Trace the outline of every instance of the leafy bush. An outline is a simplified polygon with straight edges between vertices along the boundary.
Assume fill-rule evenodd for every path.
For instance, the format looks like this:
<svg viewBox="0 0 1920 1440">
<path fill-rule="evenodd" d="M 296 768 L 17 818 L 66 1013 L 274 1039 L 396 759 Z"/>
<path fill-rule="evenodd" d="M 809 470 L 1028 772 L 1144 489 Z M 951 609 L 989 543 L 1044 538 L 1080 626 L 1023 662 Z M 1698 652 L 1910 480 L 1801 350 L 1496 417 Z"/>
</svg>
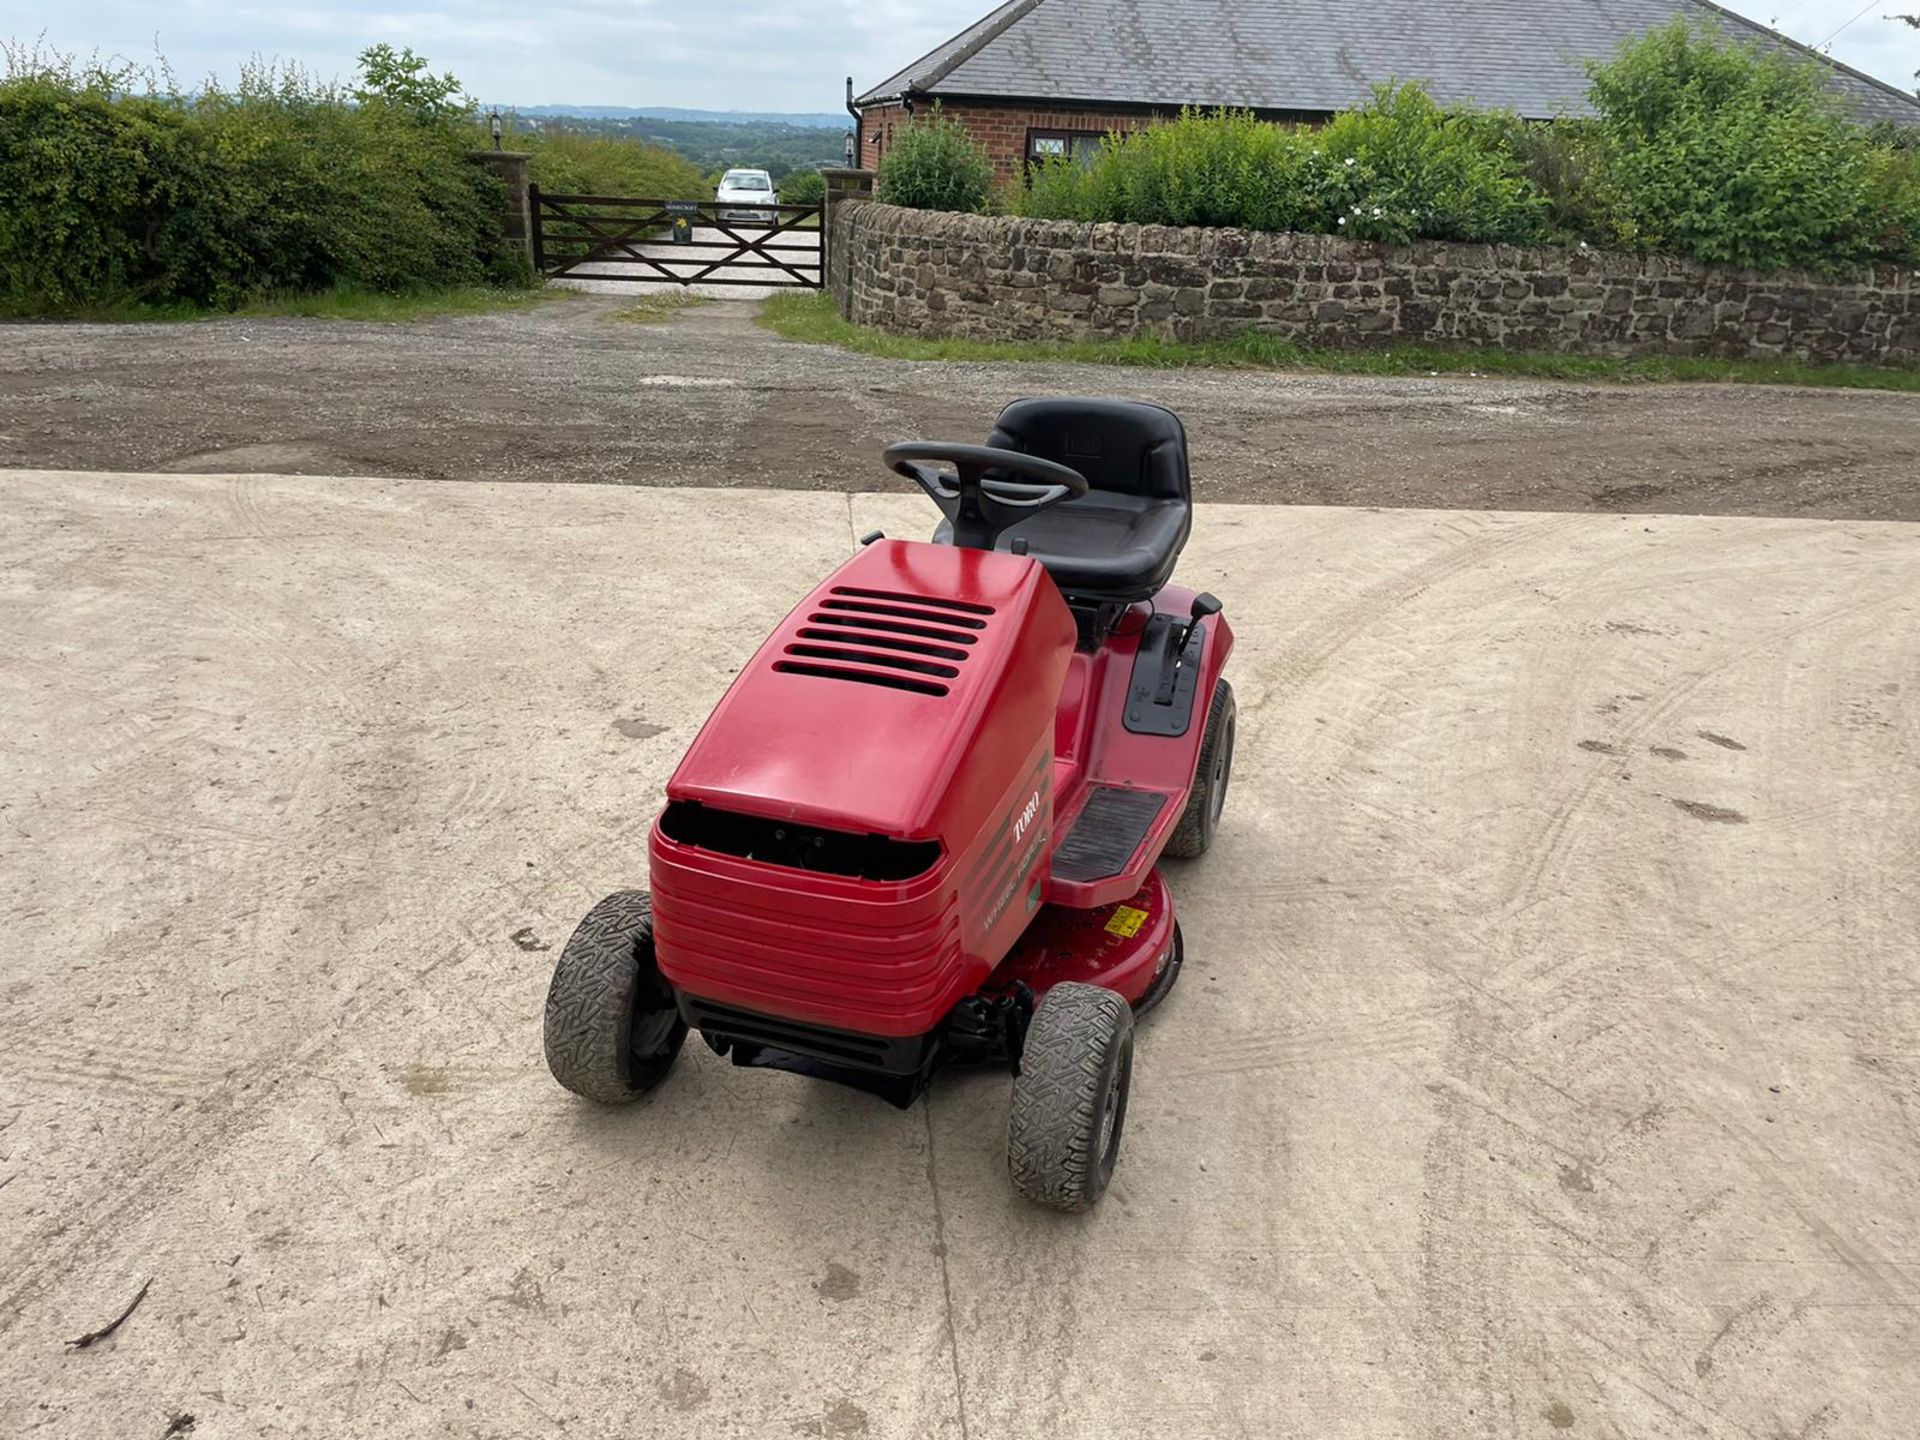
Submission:
<svg viewBox="0 0 1920 1440">
<path fill-rule="evenodd" d="M 899 131 L 876 169 L 875 196 L 883 202 L 918 209 L 978 212 L 986 206 L 992 179 L 992 165 L 986 153 L 961 124 L 944 116 L 937 104 L 929 115 L 915 118 Z"/>
<path fill-rule="evenodd" d="M 825 177 L 817 170 L 792 171 L 779 185 L 781 203 L 801 205 L 815 205 L 823 202 L 826 188 Z"/>
<path fill-rule="evenodd" d="M 1032 217 L 1083 220 L 1120 220 L 1171 225 L 1232 226 L 1277 230 L 1331 227 L 1332 215 L 1321 227 L 1318 197 L 1328 167 L 1311 163 L 1312 153 L 1297 133 L 1259 122 L 1249 112 L 1186 110 L 1174 121 L 1126 134 L 1111 134 L 1092 156 L 1051 159 L 1033 170 L 1013 200 L 1014 207 Z"/>
<path fill-rule="evenodd" d="M 1875 150 L 1870 158 L 1866 183 L 1866 203 L 1870 243 L 1879 256 L 1905 263 L 1920 264 L 1920 149 L 1904 147 Z"/>
<path fill-rule="evenodd" d="M 1591 101 L 1598 112 L 1595 186 L 1612 241 L 1643 248 L 1666 249 L 1705 262 L 1762 269 L 1805 267 L 1837 272 L 1854 267 L 1876 252 L 1870 191 L 1877 151 L 1865 130 L 1848 122 L 1816 66 L 1740 44 L 1678 21 L 1625 47 L 1609 62 L 1589 66 Z"/>
<path fill-rule="evenodd" d="M 1015 207 L 1035 217 L 1335 232 L 1373 240 L 1406 241 L 1420 236 L 1477 240 L 1532 239 L 1540 229 L 1543 204 L 1516 157 L 1489 139 L 1499 121 L 1439 107 L 1419 86 L 1380 86 L 1368 107 L 1341 115 L 1322 130 L 1282 128 L 1242 111 L 1185 111 L 1173 122 L 1109 137 L 1101 151 L 1085 161 L 1055 160 L 1035 169 L 1015 195 Z"/>
<path fill-rule="evenodd" d="M 28 68 L 10 64 L 8 77 L 0 83 L 0 306 L 14 314 L 129 294 L 150 274 L 169 221 L 201 185 L 212 164 L 205 139 L 177 109 L 139 96 L 114 102 L 110 88 L 118 76 L 51 65 Z"/>
<path fill-rule="evenodd" d="M 1597 137 L 1590 122 L 1569 118 L 1550 123 L 1528 122 L 1513 119 L 1503 128 L 1498 140 L 1514 157 L 1524 175 L 1540 196 L 1543 240 L 1559 244 L 1604 237 L 1608 231 L 1605 210 L 1595 186 Z"/>
<path fill-rule="evenodd" d="M 502 141 L 506 148 L 528 151 L 530 179 L 544 190 L 558 194 L 581 194 L 662 199 L 711 199 L 713 187 L 699 169 L 679 154 L 630 139 L 547 125 L 539 129 L 513 127 Z M 490 143 L 483 129 L 475 127 L 471 143 L 477 147 Z"/>
<path fill-rule="evenodd" d="M 233 93 L 205 89 L 187 113 L 204 134 L 214 163 L 202 189 L 172 222 L 183 244 L 165 284 L 172 296 L 226 306 L 260 290 L 321 288 L 344 283 L 384 292 L 503 279 L 509 274 L 500 237 L 501 185 L 472 160 L 466 138 L 429 103 L 370 97 L 348 106 L 332 88 L 314 85 L 297 72 L 249 69 Z"/>
<path fill-rule="evenodd" d="M 498 182 L 470 159 L 464 134 L 435 111 L 373 92 L 360 104 L 292 68 L 251 66 L 231 93 L 211 86 L 191 100 L 127 68 L 81 66 L 65 57 L 9 48 L 0 88 L 0 311 L 28 314 L 129 301 L 233 306 L 260 292 L 345 285 L 386 292 L 514 279 L 523 273 L 500 238 L 502 193 Z"/>
</svg>

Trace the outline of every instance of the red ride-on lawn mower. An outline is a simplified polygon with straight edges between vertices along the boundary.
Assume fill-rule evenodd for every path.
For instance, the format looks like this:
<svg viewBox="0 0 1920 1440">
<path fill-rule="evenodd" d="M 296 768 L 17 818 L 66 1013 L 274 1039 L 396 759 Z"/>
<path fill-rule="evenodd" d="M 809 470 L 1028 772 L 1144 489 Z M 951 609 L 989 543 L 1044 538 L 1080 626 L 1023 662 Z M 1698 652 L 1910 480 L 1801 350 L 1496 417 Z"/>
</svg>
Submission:
<svg viewBox="0 0 1920 1440">
<path fill-rule="evenodd" d="M 1236 706 L 1223 670 L 1233 639 L 1215 598 L 1168 584 L 1192 516 L 1185 429 L 1170 410 L 1114 400 L 1027 399 L 1004 410 L 987 446 L 914 442 L 891 447 L 886 463 L 922 488 L 946 516 L 931 544 L 872 537 L 784 620 L 734 681 L 676 770 L 650 838 L 651 892 L 621 891 L 595 906 L 564 947 L 546 1003 L 545 1056 L 562 1086 L 597 1102 L 628 1102 L 663 1080 L 690 1029 L 736 1064 L 794 1071 L 872 1090 L 904 1108 L 945 1064 L 1008 1064 L 1014 1072 L 1008 1165 L 1022 1195 L 1060 1210 L 1090 1209 L 1107 1187 L 1120 1143 L 1130 1084 L 1134 1021 L 1172 990 L 1182 963 L 1182 938 L 1158 858 L 1201 855 L 1215 835 L 1230 777 Z"/>
</svg>

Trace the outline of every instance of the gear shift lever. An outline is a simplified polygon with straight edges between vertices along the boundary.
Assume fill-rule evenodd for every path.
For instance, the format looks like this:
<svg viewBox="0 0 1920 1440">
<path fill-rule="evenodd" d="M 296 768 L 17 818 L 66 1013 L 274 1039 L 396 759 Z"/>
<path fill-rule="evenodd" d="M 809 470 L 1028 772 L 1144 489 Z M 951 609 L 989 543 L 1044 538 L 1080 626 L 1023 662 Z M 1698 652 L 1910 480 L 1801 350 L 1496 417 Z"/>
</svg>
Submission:
<svg viewBox="0 0 1920 1440">
<path fill-rule="evenodd" d="M 1176 656 L 1183 656 L 1194 631 L 1200 620 L 1218 613 L 1223 609 L 1222 602 L 1211 593 L 1203 592 L 1197 596 L 1193 602 L 1189 621 L 1181 635 L 1175 650 Z"/>
<path fill-rule="evenodd" d="M 1168 663 L 1161 672 L 1154 698 L 1156 704 L 1167 705 L 1173 702 L 1179 675 L 1184 664 L 1187 647 L 1199 622 L 1206 617 L 1220 612 L 1223 604 L 1210 593 L 1202 593 L 1195 598 L 1187 624 L 1173 643 Z"/>
</svg>

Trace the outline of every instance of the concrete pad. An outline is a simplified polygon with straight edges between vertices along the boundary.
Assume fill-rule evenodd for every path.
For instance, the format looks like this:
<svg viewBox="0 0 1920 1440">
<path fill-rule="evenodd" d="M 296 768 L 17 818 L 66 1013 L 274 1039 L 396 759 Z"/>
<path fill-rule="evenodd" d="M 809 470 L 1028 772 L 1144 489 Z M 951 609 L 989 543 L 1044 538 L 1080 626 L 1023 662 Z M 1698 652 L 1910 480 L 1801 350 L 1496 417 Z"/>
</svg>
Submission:
<svg viewBox="0 0 1920 1440">
<path fill-rule="evenodd" d="M 677 754 L 764 630 L 868 528 L 922 534 L 932 514 L 917 497 L 204 476 L 14 473 L 0 479 L 0 988 L 0 1390 L 17 1433 L 156 1435 L 179 1413 L 213 1435 L 1261 1436 L 1899 1436 L 1919 1406 L 1920 900 L 1920 530 L 1882 523 L 1218 507 L 1203 509 L 1182 577 L 1220 593 L 1240 634 L 1238 782 L 1214 853 L 1173 873 L 1192 957 L 1182 987 L 1143 1029 L 1124 1162 L 1101 1211 L 1068 1220 L 1017 1203 L 1004 1180 L 1005 1079 L 947 1082 L 911 1113 L 788 1077 L 735 1071 L 694 1045 L 657 1098 L 615 1113 L 576 1104 L 544 1073 L 538 1017 L 556 947 L 599 894 L 643 879 L 642 835 Z M 111 1340 L 71 1353 L 62 1342 L 110 1320 L 151 1276 L 148 1299 Z"/>
</svg>

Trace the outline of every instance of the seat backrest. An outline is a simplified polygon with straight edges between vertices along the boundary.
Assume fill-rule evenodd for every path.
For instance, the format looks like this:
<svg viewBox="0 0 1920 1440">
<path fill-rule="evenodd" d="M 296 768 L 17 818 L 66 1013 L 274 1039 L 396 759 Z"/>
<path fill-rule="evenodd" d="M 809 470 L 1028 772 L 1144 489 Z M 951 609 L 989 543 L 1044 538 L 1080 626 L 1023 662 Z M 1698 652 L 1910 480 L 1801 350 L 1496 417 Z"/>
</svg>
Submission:
<svg viewBox="0 0 1920 1440">
<path fill-rule="evenodd" d="M 1093 398 L 1030 398 L 1013 401 L 1001 412 L 988 445 L 1038 456 L 1069 466 L 1085 476 L 1092 490 L 1166 500 L 1190 501 L 1190 481 L 1186 435 L 1181 420 L 1169 409 L 1142 402 Z"/>
</svg>

